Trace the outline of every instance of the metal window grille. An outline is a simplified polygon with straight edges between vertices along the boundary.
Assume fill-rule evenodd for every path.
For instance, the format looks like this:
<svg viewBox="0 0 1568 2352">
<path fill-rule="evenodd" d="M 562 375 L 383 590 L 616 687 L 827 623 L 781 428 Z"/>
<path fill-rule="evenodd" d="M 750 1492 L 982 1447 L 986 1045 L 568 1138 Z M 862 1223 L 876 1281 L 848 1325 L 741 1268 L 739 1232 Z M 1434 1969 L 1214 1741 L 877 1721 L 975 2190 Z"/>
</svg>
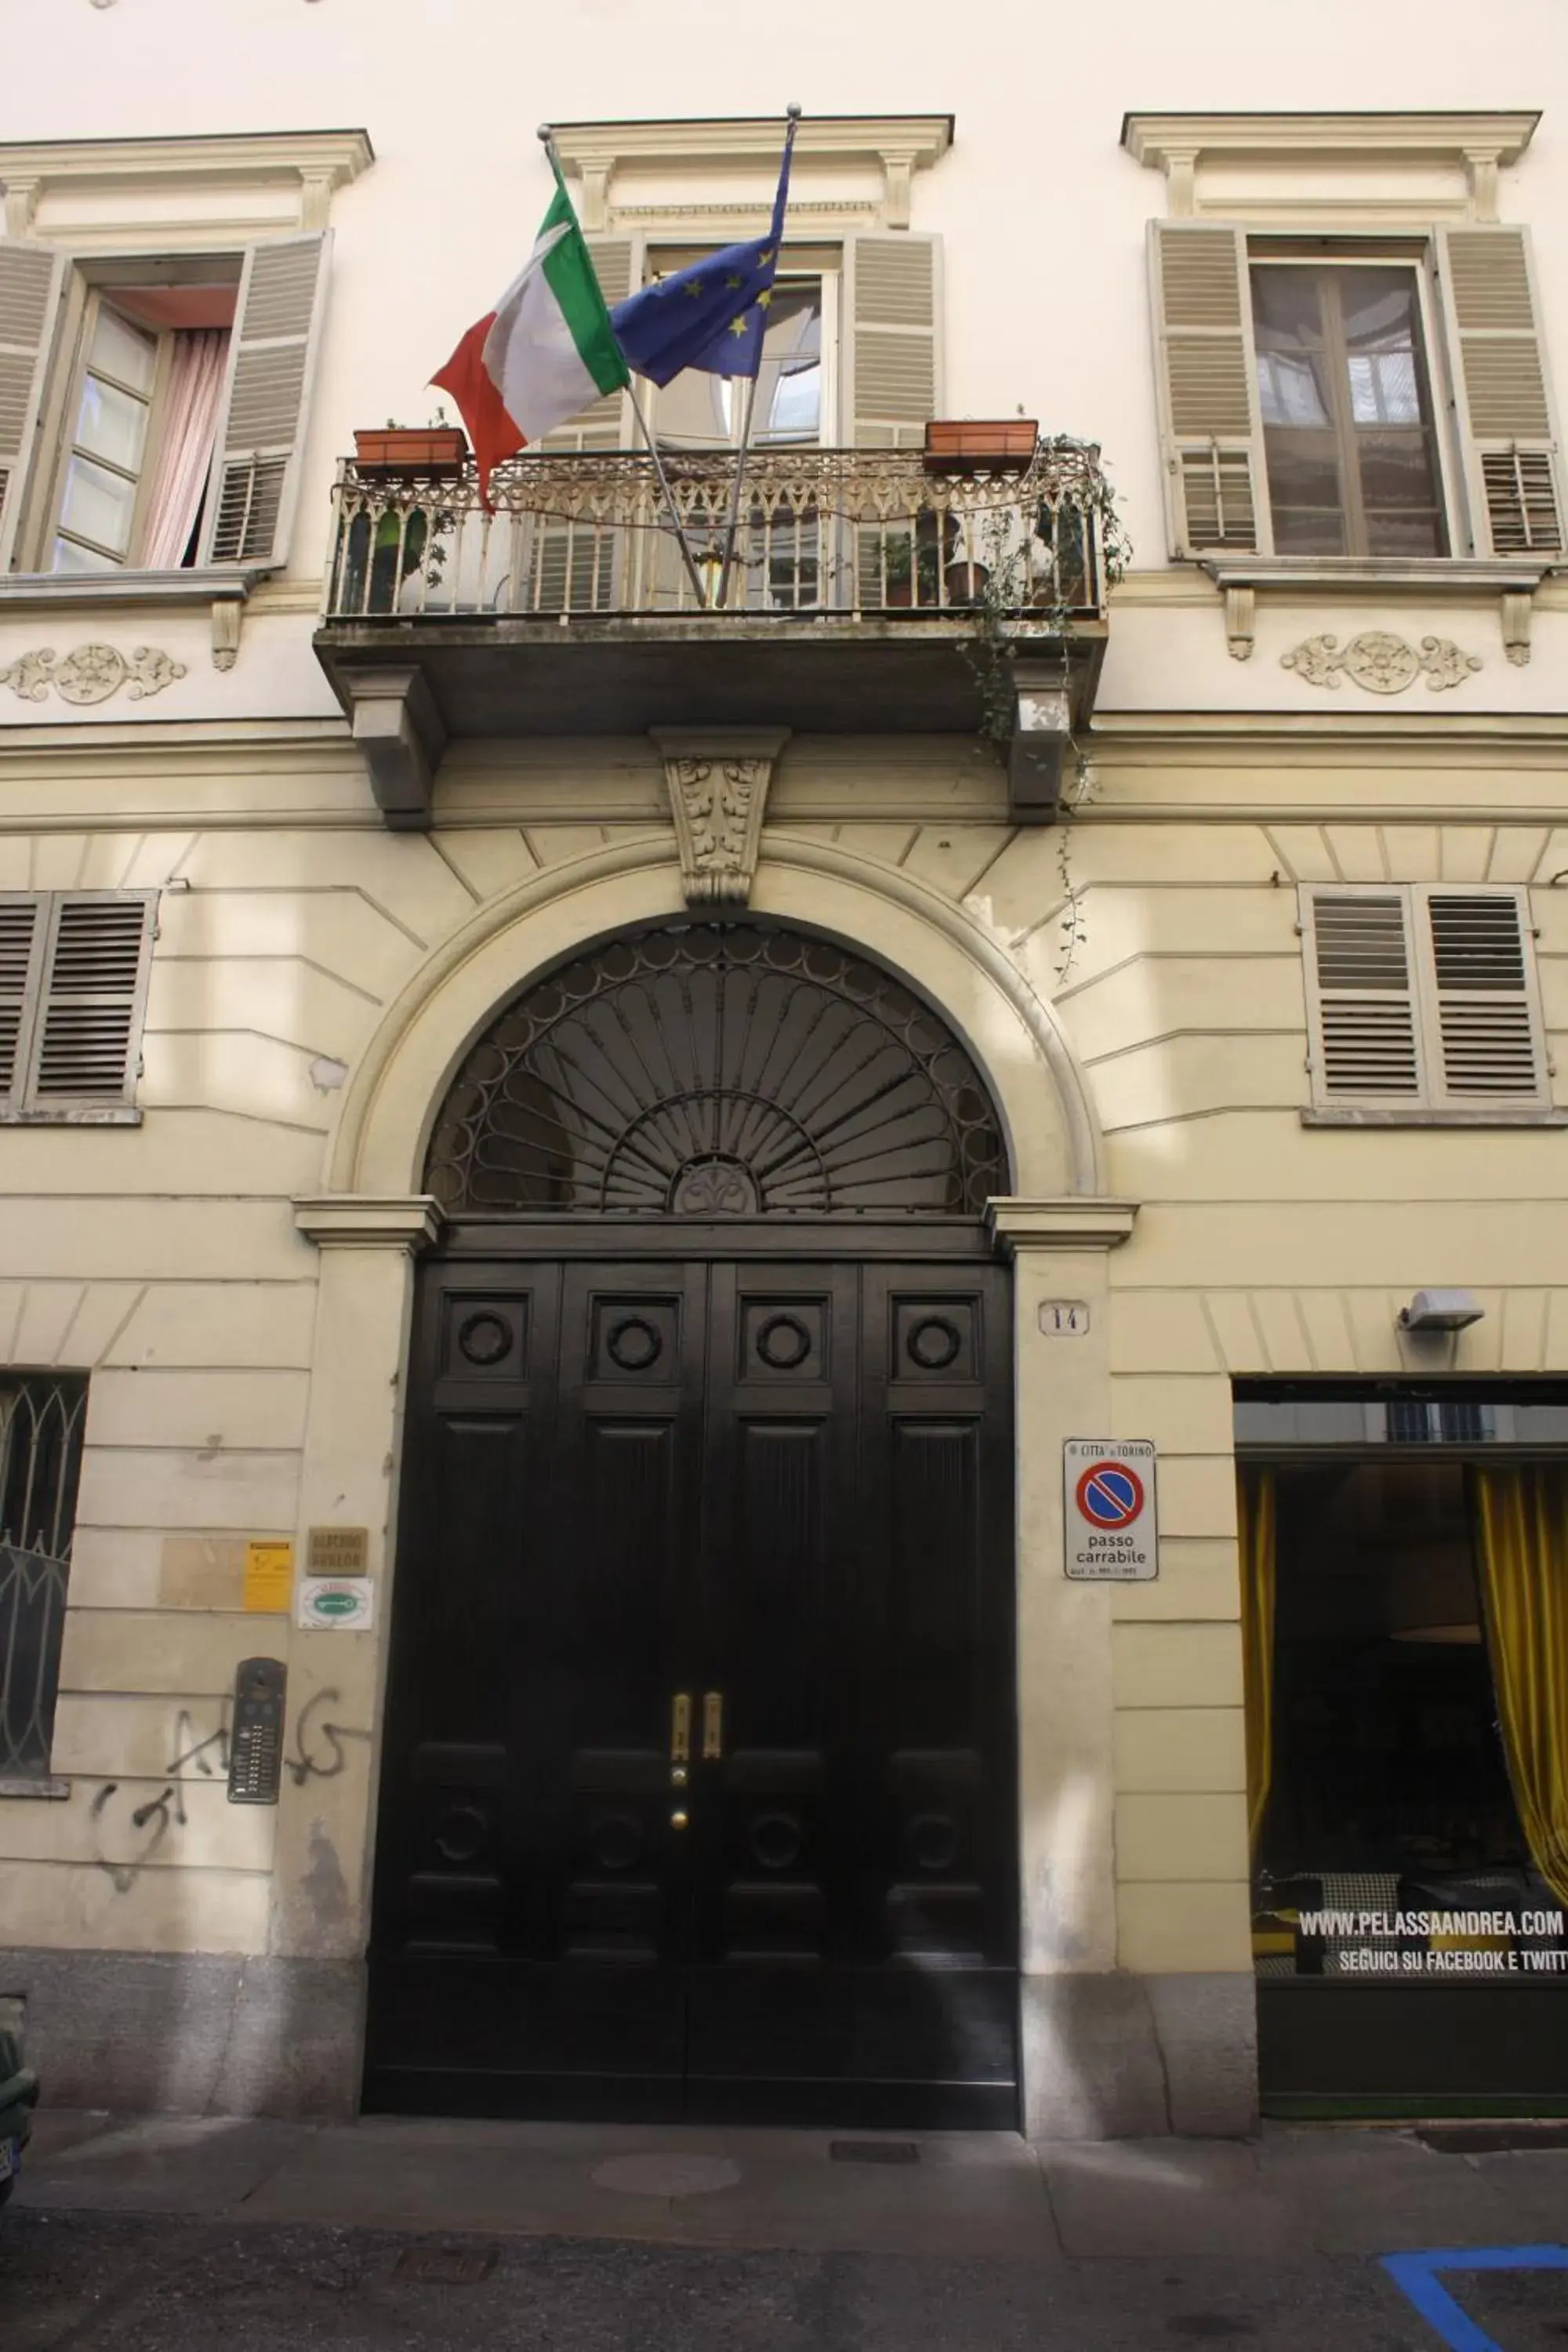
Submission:
<svg viewBox="0 0 1568 2352">
<path fill-rule="evenodd" d="M 43 1777 L 48 1769 L 81 1454 L 87 1389 L 85 1375 L 52 1374 L 0 1375 L 0 1777 Z"/>
</svg>

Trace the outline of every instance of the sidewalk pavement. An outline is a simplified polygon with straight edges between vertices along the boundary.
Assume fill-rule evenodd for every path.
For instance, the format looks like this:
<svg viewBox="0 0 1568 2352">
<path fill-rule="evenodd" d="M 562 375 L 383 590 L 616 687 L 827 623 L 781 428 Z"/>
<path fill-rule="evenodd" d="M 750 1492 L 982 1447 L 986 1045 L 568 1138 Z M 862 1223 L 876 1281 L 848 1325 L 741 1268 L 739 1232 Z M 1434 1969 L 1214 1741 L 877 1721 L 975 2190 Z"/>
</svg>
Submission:
<svg viewBox="0 0 1568 2352">
<path fill-rule="evenodd" d="M 72 2114 L 43 2111 L 12 2210 L 466 2236 L 595 2240 L 718 2249 L 1001 2258 L 1047 2265 L 1102 2258 L 1156 2262 L 1210 2257 L 1273 2263 L 1428 2249 L 1568 2242 L 1568 2146 L 1445 2153 L 1406 2129 L 1266 2127 L 1259 2140 L 1074 2143 L 1034 2148 L 1007 2134 L 908 2135 L 370 2118 L 328 2127 L 261 2120 Z"/>
</svg>

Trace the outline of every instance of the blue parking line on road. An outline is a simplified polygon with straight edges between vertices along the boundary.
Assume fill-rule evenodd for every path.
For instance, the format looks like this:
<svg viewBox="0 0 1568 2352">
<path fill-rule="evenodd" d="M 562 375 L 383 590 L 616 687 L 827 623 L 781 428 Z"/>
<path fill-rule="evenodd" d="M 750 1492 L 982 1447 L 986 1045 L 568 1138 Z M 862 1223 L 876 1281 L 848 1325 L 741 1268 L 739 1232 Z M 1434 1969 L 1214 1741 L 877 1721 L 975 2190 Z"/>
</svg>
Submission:
<svg viewBox="0 0 1568 2352">
<path fill-rule="evenodd" d="M 1383 2258 L 1383 2264 L 1412 2305 L 1453 2352 L 1504 2352 L 1459 2306 L 1440 2282 L 1440 2272 L 1520 2270 L 1568 2270 L 1568 2246 L 1540 2245 L 1497 2248 L 1466 2248 L 1392 2254 Z"/>
</svg>

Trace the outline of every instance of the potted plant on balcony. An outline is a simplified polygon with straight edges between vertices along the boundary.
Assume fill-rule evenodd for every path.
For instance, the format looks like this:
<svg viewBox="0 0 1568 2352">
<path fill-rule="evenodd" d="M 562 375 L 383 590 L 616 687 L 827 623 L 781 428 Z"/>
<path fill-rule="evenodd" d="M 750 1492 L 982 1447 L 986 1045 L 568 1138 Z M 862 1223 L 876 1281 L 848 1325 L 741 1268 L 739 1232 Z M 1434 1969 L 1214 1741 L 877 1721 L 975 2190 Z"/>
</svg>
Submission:
<svg viewBox="0 0 1568 2352">
<path fill-rule="evenodd" d="M 884 541 L 881 551 L 881 573 L 885 584 L 884 602 L 889 607 L 934 606 L 939 603 L 940 555 L 935 545 L 916 545 L 910 535 L 889 535 Z"/>
<path fill-rule="evenodd" d="M 1003 420 L 942 419 L 926 422 L 923 461 L 928 471 L 960 471 L 1002 467 L 1026 467 L 1034 458 L 1038 431 L 1037 420 L 1019 417 Z"/>
<path fill-rule="evenodd" d="M 961 528 L 952 514 L 926 512 L 914 516 L 909 525 L 890 527 L 880 539 L 880 563 L 886 585 L 885 603 L 889 607 L 937 608 L 943 604 L 943 573 L 952 570 Z M 952 601 L 952 589 L 948 589 L 946 601 Z"/>
<path fill-rule="evenodd" d="M 447 480 L 460 478 L 468 457 L 468 441 L 461 427 L 447 425 L 442 410 L 437 410 L 436 423 L 420 428 L 400 425 L 389 419 L 384 428 L 354 430 L 356 466 L 361 477 L 381 479 L 416 478 L 430 480 Z"/>
</svg>

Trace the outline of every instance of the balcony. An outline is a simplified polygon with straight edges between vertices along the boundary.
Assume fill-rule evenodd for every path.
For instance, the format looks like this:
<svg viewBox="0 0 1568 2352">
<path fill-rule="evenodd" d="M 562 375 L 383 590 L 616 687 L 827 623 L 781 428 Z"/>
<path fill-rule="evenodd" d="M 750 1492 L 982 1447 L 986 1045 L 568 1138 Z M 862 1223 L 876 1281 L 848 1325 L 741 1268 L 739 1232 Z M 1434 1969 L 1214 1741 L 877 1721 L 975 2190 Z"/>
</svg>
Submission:
<svg viewBox="0 0 1568 2352">
<path fill-rule="evenodd" d="M 432 775 L 452 737 L 622 735 L 663 727 L 784 727 L 799 732 L 985 732 L 1005 761 L 1020 820 L 1053 814 L 1066 742 L 1089 709 L 1104 649 L 1106 586 L 1098 450 L 1076 442 L 1045 441 L 1029 460 L 942 470 L 918 450 L 776 448 L 752 454 L 727 567 L 735 467 L 726 453 L 666 454 L 666 472 L 695 565 L 687 569 L 651 457 L 644 451 L 523 456 L 496 471 L 487 514 L 471 467 L 458 478 L 374 478 L 345 462 L 336 487 L 333 550 L 317 654 L 352 719 L 388 824 L 427 824 Z"/>
</svg>

